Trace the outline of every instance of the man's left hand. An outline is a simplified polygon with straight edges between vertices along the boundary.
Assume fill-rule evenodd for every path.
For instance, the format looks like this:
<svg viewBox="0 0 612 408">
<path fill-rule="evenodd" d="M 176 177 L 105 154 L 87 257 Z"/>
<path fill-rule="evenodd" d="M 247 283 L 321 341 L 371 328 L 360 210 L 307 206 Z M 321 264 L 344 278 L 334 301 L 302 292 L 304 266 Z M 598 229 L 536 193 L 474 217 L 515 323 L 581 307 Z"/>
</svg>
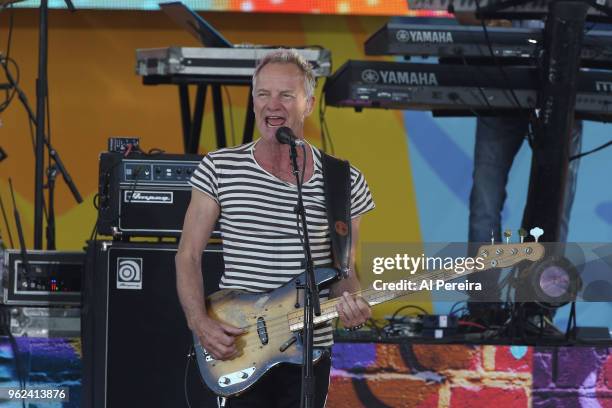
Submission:
<svg viewBox="0 0 612 408">
<path fill-rule="evenodd" d="M 350 329 L 364 324 L 371 316 L 371 309 L 368 303 L 363 298 L 349 294 L 348 292 L 344 292 L 339 302 L 336 307 L 340 319 L 345 328 Z"/>
</svg>

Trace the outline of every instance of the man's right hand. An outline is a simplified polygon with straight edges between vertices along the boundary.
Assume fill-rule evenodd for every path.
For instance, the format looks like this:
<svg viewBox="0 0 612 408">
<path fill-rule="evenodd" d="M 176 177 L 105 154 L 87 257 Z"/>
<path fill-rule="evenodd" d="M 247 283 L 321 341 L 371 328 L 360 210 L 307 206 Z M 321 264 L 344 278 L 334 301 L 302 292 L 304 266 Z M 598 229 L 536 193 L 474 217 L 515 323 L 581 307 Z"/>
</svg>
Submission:
<svg viewBox="0 0 612 408">
<path fill-rule="evenodd" d="M 228 324 L 223 323 L 209 317 L 206 317 L 198 323 L 196 330 L 196 334 L 201 344 L 212 357 L 217 360 L 230 360 L 240 355 L 241 351 L 236 348 L 236 338 L 241 335 L 247 333 L 241 329 Z"/>
<path fill-rule="evenodd" d="M 205 298 L 202 275 L 201 255 L 219 216 L 220 209 L 218 204 L 213 198 L 197 189 L 193 189 L 191 201 L 186 214 L 176 259 L 177 290 L 189 327 L 198 339 L 200 343 L 213 358 L 223 360 L 235 357 L 237 353 L 235 338 L 244 332 L 239 329 L 210 318 L 206 313 Z"/>
</svg>

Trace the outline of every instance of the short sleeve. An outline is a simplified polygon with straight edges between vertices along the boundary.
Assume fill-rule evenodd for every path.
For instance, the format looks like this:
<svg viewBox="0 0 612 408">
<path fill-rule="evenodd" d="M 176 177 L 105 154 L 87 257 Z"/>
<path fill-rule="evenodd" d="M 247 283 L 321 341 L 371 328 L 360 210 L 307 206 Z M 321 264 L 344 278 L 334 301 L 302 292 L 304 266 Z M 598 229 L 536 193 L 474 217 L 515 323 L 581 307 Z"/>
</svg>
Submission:
<svg viewBox="0 0 612 408">
<path fill-rule="evenodd" d="M 218 173 L 211 155 L 206 155 L 194 171 L 192 176 L 189 181 L 189 184 L 196 189 L 208 195 L 216 201 L 219 202 L 218 191 Z"/>
<path fill-rule="evenodd" d="M 365 178 L 361 172 L 355 168 L 351 166 L 351 218 L 355 218 L 375 208 L 375 206 L 369 187 Z"/>
</svg>

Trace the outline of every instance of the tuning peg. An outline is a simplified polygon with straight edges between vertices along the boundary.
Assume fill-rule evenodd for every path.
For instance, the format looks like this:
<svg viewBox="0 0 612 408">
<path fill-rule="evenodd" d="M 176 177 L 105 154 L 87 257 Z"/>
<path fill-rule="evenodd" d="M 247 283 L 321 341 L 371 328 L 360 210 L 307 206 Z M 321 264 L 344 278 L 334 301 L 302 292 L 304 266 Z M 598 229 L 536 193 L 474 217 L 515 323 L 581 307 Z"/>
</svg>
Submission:
<svg viewBox="0 0 612 408">
<path fill-rule="evenodd" d="M 524 243 L 524 239 L 527 235 L 527 231 L 523 228 L 519 228 L 518 233 L 518 234 L 520 238 L 520 243 Z"/>
<path fill-rule="evenodd" d="M 495 231 L 491 230 L 491 245 L 494 245 L 495 243 L 494 232 Z"/>
<path fill-rule="evenodd" d="M 534 227 L 534 228 L 530 230 L 530 235 L 534 237 L 536 243 L 537 241 L 538 243 L 539 237 L 543 235 L 544 231 L 542 228 L 538 227 Z"/>
<path fill-rule="evenodd" d="M 509 244 L 509 241 L 512 236 L 512 231 L 510 229 L 506 229 L 503 234 L 506 239 L 506 244 Z"/>
</svg>

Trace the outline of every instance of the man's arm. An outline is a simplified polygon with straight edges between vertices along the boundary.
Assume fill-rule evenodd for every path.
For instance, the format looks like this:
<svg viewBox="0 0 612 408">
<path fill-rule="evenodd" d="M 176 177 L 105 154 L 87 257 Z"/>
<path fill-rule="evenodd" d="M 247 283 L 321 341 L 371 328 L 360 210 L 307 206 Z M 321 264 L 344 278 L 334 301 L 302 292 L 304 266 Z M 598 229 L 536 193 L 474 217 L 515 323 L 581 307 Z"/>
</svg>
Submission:
<svg viewBox="0 0 612 408">
<path fill-rule="evenodd" d="M 197 335 L 203 347 L 217 359 L 227 359 L 237 353 L 234 344 L 234 336 L 241 334 L 242 330 L 209 318 L 206 312 L 206 308 L 201 267 L 202 253 L 208 241 L 216 223 L 220 211 L 218 203 L 207 195 L 196 189 L 192 189 L 192 197 L 185 218 L 181 237 L 177 254 L 175 259 L 178 295 L 190 329 Z"/>
<path fill-rule="evenodd" d="M 347 328 L 359 326 L 369 319 L 371 315 L 371 310 L 368 304 L 363 298 L 353 296 L 350 294 L 359 291 L 361 287 L 355 269 L 355 254 L 359 237 L 359 232 L 360 216 L 351 220 L 351 247 L 349 261 L 349 276 L 337 282 L 330 286 L 330 297 L 342 297 L 341 302 L 337 306 L 337 310 L 342 323 Z"/>
</svg>

